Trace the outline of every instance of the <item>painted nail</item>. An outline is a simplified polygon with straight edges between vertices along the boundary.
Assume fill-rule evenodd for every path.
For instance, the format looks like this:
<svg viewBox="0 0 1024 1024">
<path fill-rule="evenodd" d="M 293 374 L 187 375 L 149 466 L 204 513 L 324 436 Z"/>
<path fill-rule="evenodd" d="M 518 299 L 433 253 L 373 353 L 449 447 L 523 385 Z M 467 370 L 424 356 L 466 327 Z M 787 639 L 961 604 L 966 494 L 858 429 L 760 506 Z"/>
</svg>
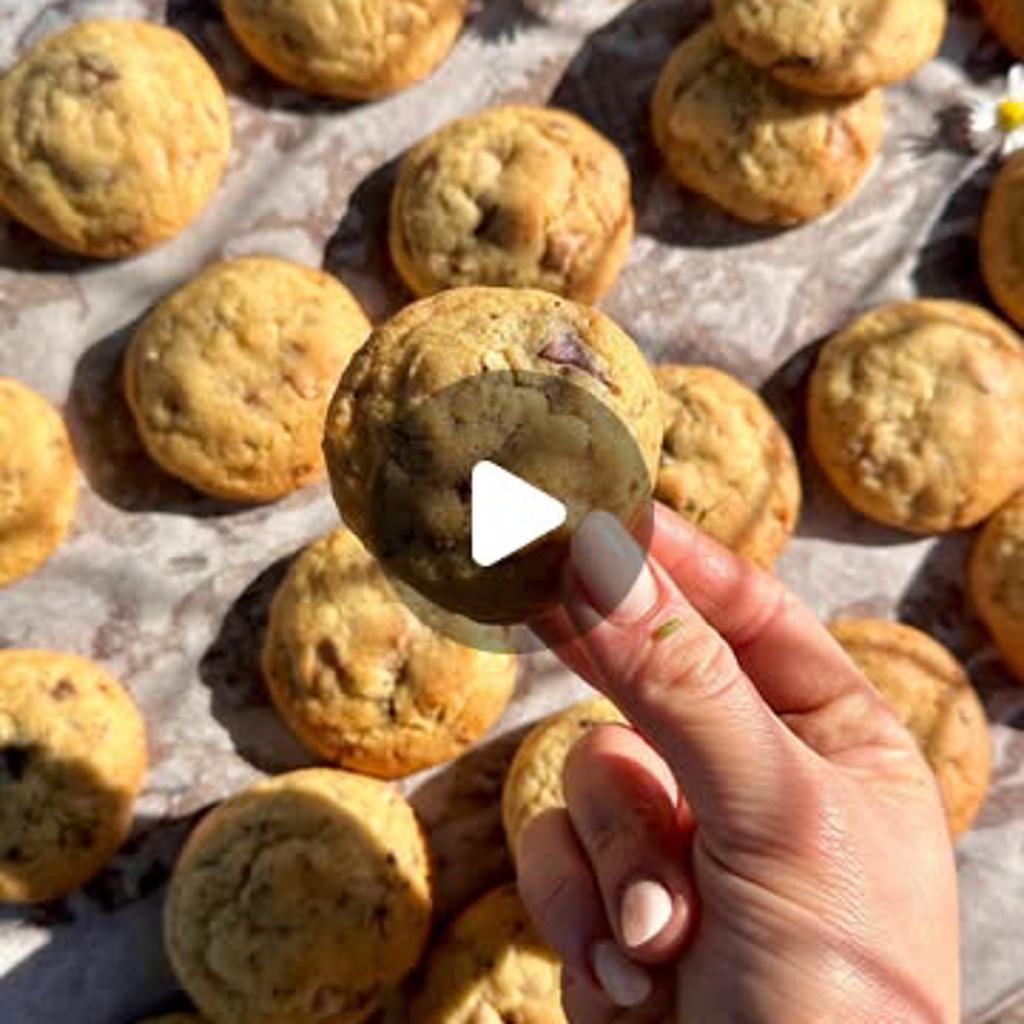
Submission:
<svg viewBox="0 0 1024 1024">
<path fill-rule="evenodd" d="M 661 933 L 672 917 L 673 901 L 667 889 L 656 881 L 642 880 L 630 884 L 624 892 L 620 908 L 620 928 L 623 941 L 631 948 L 637 948 L 644 945 Z"/>
<path fill-rule="evenodd" d="M 645 1001 L 651 994 L 653 986 L 650 976 L 643 968 L 627 959 L 612 941 L 601 941 L 592 948 L 592 963 L 595 974 L 602 987 L 610 999 L 618 1006 L 625 1008 L 636 1006 Z"/>
<path fill-rule="evenodd" d="M 644 552 L 616 518 L 607 512 L 599 511 L 588 514 L 577 529 L 572 541 L 571 556 L 573 568 L 597 610 L 615 621 L 628 624 L 640 621 L 654 608 L 658 599 L 658 587 L 646 563 Z"/>
</svg>

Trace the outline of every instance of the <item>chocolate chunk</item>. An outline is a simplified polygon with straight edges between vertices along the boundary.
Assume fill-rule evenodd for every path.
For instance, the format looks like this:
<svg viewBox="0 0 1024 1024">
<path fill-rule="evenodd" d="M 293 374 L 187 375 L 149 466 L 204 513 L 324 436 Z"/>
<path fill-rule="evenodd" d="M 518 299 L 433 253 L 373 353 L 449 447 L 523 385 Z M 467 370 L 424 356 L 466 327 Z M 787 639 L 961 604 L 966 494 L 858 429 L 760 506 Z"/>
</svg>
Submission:
<svg viewBox="0 0 1024 1024">
<path fill-rule="evenodd" d="M 583 344 L 581 337 L 572 327 L 559 326 L 549 337 L 538 353 L 539 357 L 558 366 L 566 366 L 575 368 L 593 377 L 610 386 L 610 380 L 599 365 L 593 352 Z"/>
<path fill-rule="evenodd" d="M 69 680 L 65 678 L 58 681 L 51 691 L 51 695 L 55 701 L 62 701 L 66 700 L 76 693 L 76 689 L 73 683 Z"/>
</svg>

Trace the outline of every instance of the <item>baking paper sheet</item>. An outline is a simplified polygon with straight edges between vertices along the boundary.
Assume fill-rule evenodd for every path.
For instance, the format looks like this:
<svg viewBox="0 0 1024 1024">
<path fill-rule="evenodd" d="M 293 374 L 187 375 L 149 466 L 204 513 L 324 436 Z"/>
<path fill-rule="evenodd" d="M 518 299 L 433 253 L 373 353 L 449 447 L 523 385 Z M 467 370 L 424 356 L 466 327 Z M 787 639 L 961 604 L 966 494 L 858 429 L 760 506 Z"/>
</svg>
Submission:
<svg viewBox="0 0 1024 1024">
<path fill-rule="evenodd" d="M 148 716 L 153 761 L 133 839 L 112 866 L 83 891 L 47 907 L 0 912 L 0 1021 L 11 1024 L 122 1024 L 173 1004 L 174 983 L 160 947 L 159 904 L 175 852 L 200 811 L 259 775 L 311 763 L 271 713 L 260 679 L 258 655 L 268 598 L 293 552 L 337 523 L 334 508 L 322 484 L 267 508 L 241 509 L 200 497 L 156 470 L 140 451 L 115 382 L 120 355 L 136 321 L 150 305 L 214 258 L 262 251 L 325 267 L 349 283 L 377 319 L 406 299 L 387 261 L 383 227 L 396 156 L 420 136 L 459 114 L 502 101 L 552 102 L 583 114 L 625 149 L 634 170 L 639 233 L 629 265 L 603 307 L 635 336 L 654 360 L 711 361 L 761 388 L 794 434 L 804 467 L 807 497 L 798 537 L 779 564 L 780 574 L 825 617 L 844 612 L 898 617 L 929 630 L 964 658 L 987 703 L 996 754 L 994 788 L 974 830 L 959 843 L 966 1021 L 1010 1023 L 1024 992 L 1024 689 L 1012 686 L 966 604 L 963 585 L 964 535 L 920 541 L 873 526 L 842 506 L 807 457 L 800 411 L 804 379 L 817 342 L 859 311 L 883 301 L 917 294 L 983 300 L 973 236 L 992 168 L 963 149 L 952 112 L 965 98 L 994 89 L 1010 62 L 965 6 L 955 14 L 942 56 L 910 82 L 889 92 L 889 128 L 883 157 L 858 195 L 838 213 L 802 229 L 777 232 L 743 226 L 679 190 L 661 174 L 647 132 L 647 100 L 658 69 L 675 42 L 703 15 L 704 4 L 669 0 L 483 0 L 449 60 L 428 82 L 378 104 L 326 103 L 277 86 L 240 54 L 212 2 L 137 0 L 0 0 L 0 64 L 74 18 L 104 14 L 163 19 L 188 33 L 212 60 L 229 92 L 236 138 L 229 176 L 214 202 L 184 236 L 136 260 L 104 265 L 58 254 L 20 228 L 0 221 L 0 371 L 35 387 L 66 410 L 83 470 L 82 504 L 71 540 L 42 571 L 0 594 L 0 645 L 56 647 L 96 658 L 126 681 Z M 407 784 L 438 851 L 443 914 L 509 873 L 499 825 L 498 799 L 504 767 L 524 724 L 584 694 L 583 686 L 541 654 L 526 663 L 518 697 L 495 733 L 466 757 Z"/>
</svg>

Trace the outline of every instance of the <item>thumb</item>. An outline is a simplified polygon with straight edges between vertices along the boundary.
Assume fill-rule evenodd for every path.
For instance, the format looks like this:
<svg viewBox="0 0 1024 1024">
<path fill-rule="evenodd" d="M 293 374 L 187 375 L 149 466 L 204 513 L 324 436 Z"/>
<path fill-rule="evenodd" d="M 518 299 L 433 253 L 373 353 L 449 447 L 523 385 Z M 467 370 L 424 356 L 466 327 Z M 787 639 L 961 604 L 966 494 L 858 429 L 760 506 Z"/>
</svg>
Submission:
<svg viewBox="0 0 1024 1024">
<path fill-rule="evenodd" d="M 794 785 L 808 769 L 808 753 L 778 719 L 743 672 L 730 646 L 696 611 L 666 572 L 643 552 L 614 516 L 599 512 L 588 515 L 574 535 L 565 587 L 565 605 L 593 665 L 592 684 L 606 694 L 656 749 L 674 773 L 700 827 L 709 835 L 729 840 L 754 836 L 762 843 L 783 836 L 792 822 Z"/>
</svg>

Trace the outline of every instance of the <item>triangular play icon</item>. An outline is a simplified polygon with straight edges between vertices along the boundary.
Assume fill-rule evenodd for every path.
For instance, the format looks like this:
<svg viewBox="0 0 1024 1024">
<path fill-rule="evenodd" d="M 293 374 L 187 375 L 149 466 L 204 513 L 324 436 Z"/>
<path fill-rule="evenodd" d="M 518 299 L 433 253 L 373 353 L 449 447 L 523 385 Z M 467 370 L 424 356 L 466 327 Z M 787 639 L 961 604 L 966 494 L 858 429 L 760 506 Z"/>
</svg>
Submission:
<svg viewBox="0 0 1024 1024">
<path fill-rule="evenodd" d="M 517 476 L 488 461 L 481 461 L 473 467 L 471 479 L 471 557 L 476 564 L 486 569 L 561 526 L 566 520 L 567 510 L 565 505 Z"/>
</svg>

